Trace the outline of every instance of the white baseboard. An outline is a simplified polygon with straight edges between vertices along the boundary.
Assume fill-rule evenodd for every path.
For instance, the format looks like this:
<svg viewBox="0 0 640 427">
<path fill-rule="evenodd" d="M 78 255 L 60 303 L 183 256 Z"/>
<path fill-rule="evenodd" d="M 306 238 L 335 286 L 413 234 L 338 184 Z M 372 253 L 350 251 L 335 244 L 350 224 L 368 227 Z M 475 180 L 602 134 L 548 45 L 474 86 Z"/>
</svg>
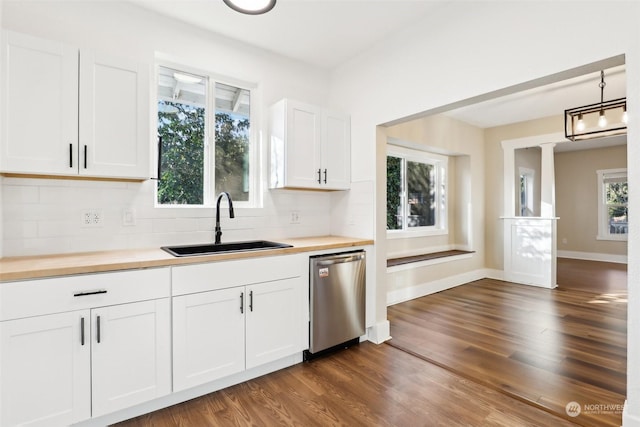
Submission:
<svg viewBox="0 0 640 427">
<path fill-rule="evenodd" d="M 429 282 L 424 283 L 407 288 L 387 292 L 387 306 L 396 304 L 438 292 L 487 277 L 489 270 L 479 269 L 457 275 L 444 278 Z"/>
<path fill-rule="evenodd" d="M 574 251 L 567 251 L 557 250 L 557 257 L 561 258 L 565 258 L 585 260 L 616 263 L 627 264 L 628 262 L 628 257 L 625 255 L 618 255 L 599 253 L 582 252 Z"/>
<path fill-rule="evenodd" d="M 387 340 L 391 339 L 390 332 L 390 323 L 387 319 L 386 321 L 376 323 L 376 324 L 368 329 L 367 334 L 368 340 L 376 344 L 381 344 Z"/>
<path fill-rule="evenodd" d="M 634 415 L 629 414 L 628 409 L 628 401 L 625 400 L 622 417 L 622 427 L 640 427 L 640 416 Z"/>
<path fill-rule="evenodd" d="M 503 270 L 489 269 L 484 269 L 485 275 L 485 277 L 491 279 L 504 281 L 504 272 Z"/>
</svg>

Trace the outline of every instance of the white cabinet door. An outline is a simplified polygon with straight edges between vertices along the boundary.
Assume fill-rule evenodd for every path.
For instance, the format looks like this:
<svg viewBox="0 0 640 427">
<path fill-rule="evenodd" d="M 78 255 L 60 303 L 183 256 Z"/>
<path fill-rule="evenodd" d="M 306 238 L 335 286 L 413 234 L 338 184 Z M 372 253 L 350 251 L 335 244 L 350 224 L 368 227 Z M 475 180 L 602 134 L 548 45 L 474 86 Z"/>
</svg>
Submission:
<svg viewBox="0 0 640 427">
<path fill-rule="evenodd" d="M 292 187 L 313 188 L 321 186 L 322 173 L 321 168 L 321 108 L 288 100 L 287 101 L 287 129 L 286 154 L 287 158 L 286 165 L 286 174 L 287 186 Z"/>
<path fill-rule="evenodd" d="M 54 426 L 65 426 L 89 418 L 91 414 L 90 351 L 89 310 L 78 311 L 0 322 L 0 388 L 0 424 L 6 427 L 20 425 L 49 427 Z"/>
<path fill-rule="evenodd" d="M 325 190 L 342 190 L 350 188 L 351 151 L 350 136 L 350 120 L 349 116 L 319 107 L 287 99 L 283 99 L 270 108 L 270 188 L 301 188 Z"/>
<path fill-rule="evenodd" d="M 97 177 L 148 179 L 150 171 L 149 92 L 150 69 L 147 64 L 118 58 L 88 50 L 83 50 L 60 43 L 6 30 L 3 34 L 3 69 L 2 130 L 0 160 L 0 172 L 48 175 L 81 175 Z"/>
<path fill-rule="evenodd" d="M 170 303 L 168 298 L 91 309 L 92 346 L 92 415 L 95 417 L 162 396 L 171 393 Z"/>
<path fill-rule="evenodd" d="M 336 190 L 345 190 L 350 188 L 351 179 L 350 172 L 351 161 L 350 156 L 351 149 L 350 142 L 350 117 L 343 114 L 329 111 L 325 111 L 323 118 L 323 125 L 322 164 L 321 170 L 323 174 L 322 187 L 327 189 Z"/>
<path fill-rule="evenodd" d="M 79 120 L 80 174 L 99 177 L 149 178 L 150 137 L 148 124 L 149 110 L 149 68 L 143 64 L 90 51 L 82 50 L 80 57 L 80 115 Z"/>
<path fill-rule="evenodd" d="M 173 330 L 174 364 L 173 377 L 174 391 L 182 390 L 245 370 L 244 355 L 245 348 L 244 319 L 244 301 L 246 297 L 244 286 L 227 289 L 173 297 Z"/>
<path fill-rule="evenodd" d="M 302 278 L 295 278 L 247 286 L 249 297 L 247 308 L 246 325 L 246 368 L 248 369 L 303 351 L 301 340 L 302 330 L 301 282 Z"/>
<path fill-rule="evenodd" d="M 70 46 L 17 33 L 7 31 L 3 32 L 3 68 L 2 131 L 0 161 L 0 170 L 5 172 L 60 175 L 77 173 L 78 127 L 78 50 Z"/>
</svg>

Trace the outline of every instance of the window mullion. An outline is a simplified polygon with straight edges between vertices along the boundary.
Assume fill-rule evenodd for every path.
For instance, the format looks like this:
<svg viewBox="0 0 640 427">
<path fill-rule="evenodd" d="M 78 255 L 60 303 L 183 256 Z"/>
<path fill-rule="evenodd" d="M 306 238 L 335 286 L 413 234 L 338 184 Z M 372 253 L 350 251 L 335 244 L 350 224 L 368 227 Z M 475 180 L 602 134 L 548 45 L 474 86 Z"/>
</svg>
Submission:
<svg viewBox="0 0 640 427">
<path fill-rule="evenodd" d="M 205 150 L 204 157 L 203 200 L 205 206 L 212 206 L 216 195 L 214 194 L 215 188 L 214 184 L 215 182 L 215 82 L 209 77 L 207 80 L 207 86 L 206 91 L 207 95 L 206 106 L 205 129 Z"/>
<path fill-rule="evenodd" d="M 402 166 L 401 171 L 401 200 L 402 230 L 406 231 L 408 227 L 409 213 L 408 202 L 407 175 L 407 161 L 404 156 L 401 161 Z"/>
</svg>

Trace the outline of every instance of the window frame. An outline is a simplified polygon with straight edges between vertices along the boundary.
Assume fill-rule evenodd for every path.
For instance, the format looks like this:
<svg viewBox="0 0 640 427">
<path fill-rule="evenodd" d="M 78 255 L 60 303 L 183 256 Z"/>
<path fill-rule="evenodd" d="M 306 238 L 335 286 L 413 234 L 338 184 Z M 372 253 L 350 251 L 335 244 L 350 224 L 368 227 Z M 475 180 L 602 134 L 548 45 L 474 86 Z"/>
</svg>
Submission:
<svg viewBox="0 0 640 427">
<path fill-rule="evenodd" d="M 444 155 L 434 153 L 429 151 L 388 144 L 386 156 L 398 157 L 402 159 L 402 184 L 403 188 L 400 198 L 403 209 L 403 228 L 398 230 L 386 230 L 386 238 L 391 239 L 409 238 L 418 237 L 444 235 L 448 235 L 448 213 L 449 209 L 448 192 L 448 167 L 449 157 Z M 436 193 L 435 198 L 439 201 L 435 211 L 436 221 L 434 225 L 430 226 L 407 227 L 407 198 L 406 165 L 407 161 L 415 162 L 432 165 L 434 166 L 434 174 L 436 178 Z"/>
<path fill-rule="evenodd" d="M 624 178 L 628 181 L 627 168 L 620 168 L 616 169 L 596 170 L 598 188 L 597 192 L 598 214 L 598 229 L 596 239 L 598 240 L 611 241 L 628 241 L 628 231 L 624 234 L 611 234 L 608 222 L 608 209 L 609 205 L 606 200 L 605 181 L 608 178 Z M 626 205 L 628 212 L 628 199 Z"/>
<path fill-rule="evenodd" d="M 202 77 L 206 79 L 205 125 L 203 191 L 203 204 L 159 204 L 158 199 L 158 185 L 159 179 L 155 180 L 154 191 L 154 208 L 167 209 L 177 208 L 182 209 L 192 208 L 199 209 L 214 209 L 217 196 L 215 192 L 215 89 L 216 83 L 237 87 L 249 91 L 249 118 L 250 122 L 249 143 L 249 201 L 233 200 L 234 208 L 262 208 L 262 192 L 260 176 L 260 137 L 261 131 L 258 127 L 260 120 L 258 108 L 259 102 L 259 95 L 258 84 L 226 76 L 200 68 L 157 58 L 154 65 L 154 84 L 152 94 L 154 100 L 153 107 L 153 126 L 152 126 L 154 150 L 156 157 L 156 166 L 160 160 L 157 141 L 158 111 L 157 107 L 159 99 L 158 88 L 159 66 Z"/>
</svg>

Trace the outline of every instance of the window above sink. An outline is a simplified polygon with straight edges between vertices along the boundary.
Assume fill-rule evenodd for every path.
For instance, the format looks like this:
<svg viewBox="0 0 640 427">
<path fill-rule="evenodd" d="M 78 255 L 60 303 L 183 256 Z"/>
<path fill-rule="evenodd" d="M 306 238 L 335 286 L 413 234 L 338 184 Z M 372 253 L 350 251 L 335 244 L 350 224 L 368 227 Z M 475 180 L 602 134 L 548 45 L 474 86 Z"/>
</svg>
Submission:
<svg viewBox="0 0 640 427">
<path fill-rule="evenodd" d="M 255 139 L 252 130 L 252 91 L 256 85 L 241 83 L 188 67 L 171 65 L 158 65 L 157 70 L 157 93 L 158 169 L 159 180 L 157 186 L 156 207 L 197 206 L 212 207 L 215 200 L 215 195 L 222 191 L 228 191 L 239 207 L 257 207 L 257 193 L 258 162 L 254 160 L 257 154 Z"/>
</svg>

